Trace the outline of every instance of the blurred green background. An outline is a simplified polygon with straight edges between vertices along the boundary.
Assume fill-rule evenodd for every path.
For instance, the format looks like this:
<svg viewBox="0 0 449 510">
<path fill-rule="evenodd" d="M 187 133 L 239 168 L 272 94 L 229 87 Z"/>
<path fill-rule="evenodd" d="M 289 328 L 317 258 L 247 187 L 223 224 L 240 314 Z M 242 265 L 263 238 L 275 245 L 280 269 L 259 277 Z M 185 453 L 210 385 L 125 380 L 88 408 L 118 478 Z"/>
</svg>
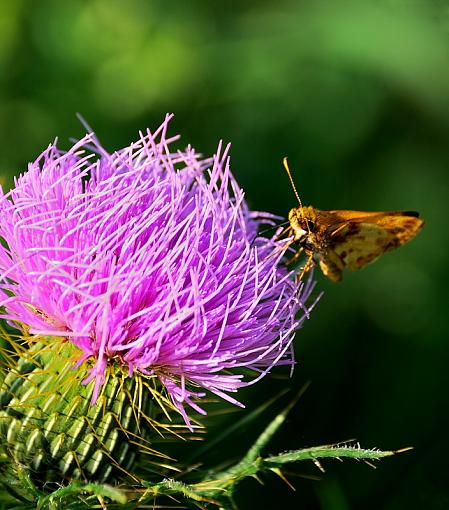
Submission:
<svg viewBox="0 0 449 510">
<path fill-rule="evenodd" d="M 298 389 L 307 379 L 313 382 L 271 448 L 271 452 L 356 438 L 366 447 L 397 448 L 412 445 L 416 450 L 379 463 L 376 471 L 362 464 L 326 462 L 324 476 L 312 465 L 293 466 L 287 476 L 298 491 L 294 492 L 275 476 L 243 484 L 236 500 L 241 509 L 297 508 L 314 510 L 449 508 L 448 431 L 449 353 L 447 303 L 448 270 L 449 66 L 449 2 L 445 0 L 262 1 L 229 2 L 117 0 L 42 0 L 35 2 L 13 0 L 0 3 L 0 175 L 5 186 L 58 135 L 62 147 L 68 147 L 70 137 L 79 137 L 84 133 L 74 113 L 81 112 L 109 150 L 124 146 L 137 137 L 137 129 L 157 127 L 167 111 L 176 113 L 171 129 L 206 155 L 214 151 L 219 139 L 232 142 L 232 167 L 252 208 L 284 215 L 297 204 L 280 161 L 287 154 L 303 201 L 322 209 L 420 210 L 427 226 L 415 241 L 360 272 L 347 274 L 342 284 L 334 285 L 318 275 L 318 287 L 326 293 L 295 342 L 298 364 L 293 380 L 277 376 L 244 395 L 250 409 L 285 386 Z M 238 456 L 273 415 L 274 409 L 259 423 L 241 432 L 232 452 Z"/>
</svg>

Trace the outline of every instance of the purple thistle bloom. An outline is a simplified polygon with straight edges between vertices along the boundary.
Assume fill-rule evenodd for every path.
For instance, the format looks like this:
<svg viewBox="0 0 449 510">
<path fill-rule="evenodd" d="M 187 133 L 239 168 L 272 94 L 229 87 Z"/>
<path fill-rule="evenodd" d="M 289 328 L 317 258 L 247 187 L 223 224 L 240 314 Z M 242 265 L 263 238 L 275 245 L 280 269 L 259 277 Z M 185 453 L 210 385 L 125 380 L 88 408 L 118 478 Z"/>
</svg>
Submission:
<svg viewBox="0 0 449 510">
<path fill-rule="evenodd" d="M 220 148 L 212 159 L 203 160 L 189 147 L 183 152 L 170 152 L 168 145 L 178 137 L 166 138 L 168 117 L 156 132 L 143 134 L 136 143 L 109 155 L 91 133 L 64 153 L 52 145 L 16 180 L 14 189 L 5 194 L 0 189 L 0 266 L 3 318 L 25 325 L 31 334 L 62 336 L 74 343 L 82 352 L 78 364 L 88 359 L 94 360 L 87 383 L 95 379 L 95 399 L 104 381 L 108 365 L 119 364 L 132 376 L 134 372 L 157 376 L 186 420 L 184 402 L 204 413 L 193 400 L 204 396 L 206 390 L 239 405 L 229 394 L 260 379 L 275 365 L 293 364 L 292 341 L 294 334 L 310 311 L 304 304 L 313 289 L 311 278 L 300 294 L 291 274 L 280 266 L 285 242 L 256 236 L 259 225 L 273 221 L 268 214 L 253 213 L 248 210 L 243 193 L 230 173 L 228 151 Z M 256 374 L 252 381 L 244 378 L 245 368 Z M 94 153 L 84 151 L 90 144 L 96 148 Z"/>
</svg>

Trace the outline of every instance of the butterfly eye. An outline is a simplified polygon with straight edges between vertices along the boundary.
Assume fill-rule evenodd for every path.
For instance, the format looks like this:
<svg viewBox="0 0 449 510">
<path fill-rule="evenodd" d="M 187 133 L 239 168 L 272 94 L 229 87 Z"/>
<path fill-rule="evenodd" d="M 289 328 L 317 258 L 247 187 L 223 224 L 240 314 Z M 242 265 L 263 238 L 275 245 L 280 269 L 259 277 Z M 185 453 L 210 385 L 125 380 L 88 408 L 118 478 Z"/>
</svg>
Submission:
<svg viewBox="0 0 449 510">
<path fill-rule="evenodd" d="M 314 232 L 315 228 L 315 222 L 311 220 L 307 220 L 307 222 L 308 228 L 310 232 Z"/>
</svg>

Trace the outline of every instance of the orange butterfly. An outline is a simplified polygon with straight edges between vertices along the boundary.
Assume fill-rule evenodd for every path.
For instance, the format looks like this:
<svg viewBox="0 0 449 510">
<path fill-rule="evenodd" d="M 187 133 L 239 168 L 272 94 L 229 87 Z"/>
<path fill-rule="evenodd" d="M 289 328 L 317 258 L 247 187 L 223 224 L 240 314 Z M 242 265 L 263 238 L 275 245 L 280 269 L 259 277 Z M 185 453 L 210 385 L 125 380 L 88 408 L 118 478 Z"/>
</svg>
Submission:
<svg viewBox="0 0 449 510">
<path fill-rule="evenodd" d="M 339 210 L 321 211 L 311 206 L 303 207 L 295 186 L 286 157 L 283 162 L 300 206 L 290 210 L 288 217 L 290 225 L 288 229 L 293 237 L 293 242 L 298 242 L 300 246 L 294 258 L 295 261 L 303 251 L 309 257 L 298 278 L 299 280 L 317 262 L 324 275 L 334 282 L 341 282 L 343 269 L 358 270 L 376 259 L 384 253 L 405 244 L 419 232 L 424 222 L 419 217 L 419 213 L 413 211 L 399 212 L 369 212 L 346 210 Z"/>
</svg>

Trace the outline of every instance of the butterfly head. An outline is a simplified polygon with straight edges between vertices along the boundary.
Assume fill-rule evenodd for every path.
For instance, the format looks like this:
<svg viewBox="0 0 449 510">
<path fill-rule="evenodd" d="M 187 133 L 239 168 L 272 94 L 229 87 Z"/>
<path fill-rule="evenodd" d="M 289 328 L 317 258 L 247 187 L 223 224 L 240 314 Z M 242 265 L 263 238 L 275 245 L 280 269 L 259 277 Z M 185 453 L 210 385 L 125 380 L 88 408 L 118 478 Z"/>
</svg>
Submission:
<svg viewBox="0 0 449 510">
<path fill-rule="evenodd" d="M 315 236 L 314 231 L 315 231 L 316 215 L 313 207 L 300 207 L 296 208 L 292 208 L 289 213 L 288 217 L 294 240 L 304 246 L 313 242 Z"/>
</svg>

